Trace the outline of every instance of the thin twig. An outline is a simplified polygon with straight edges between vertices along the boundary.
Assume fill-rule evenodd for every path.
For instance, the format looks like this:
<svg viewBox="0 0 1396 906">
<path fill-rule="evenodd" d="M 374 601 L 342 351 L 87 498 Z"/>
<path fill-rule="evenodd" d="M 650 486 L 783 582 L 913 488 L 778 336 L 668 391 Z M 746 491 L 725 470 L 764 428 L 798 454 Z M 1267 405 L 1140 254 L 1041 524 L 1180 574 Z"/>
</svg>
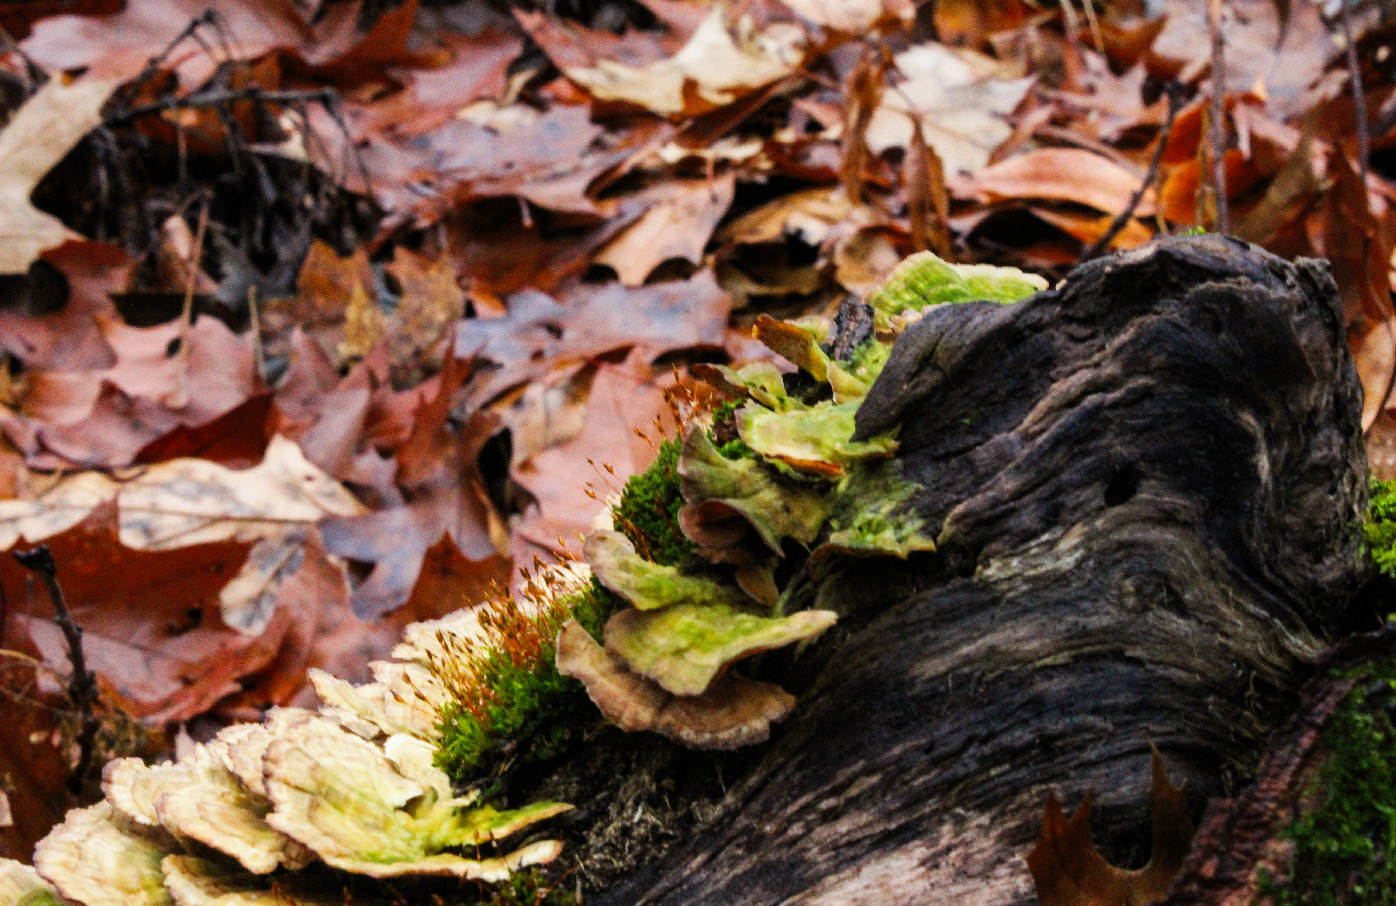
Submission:
<svg viewBox="0 0 1396 906">
<path fill-rule="evenodd" d="M 258 380 L 265 383 L 266 377 L 265 359 L 260 324 L 257 288 L 254 283 L 248 287 L 248 300 L 251 332 L 254 348 L 254 362 Z"/>
<path fill-rule="evenodd" d="M 1129 222 L 1142 199 L 1157 177 L 1162 157 L 1170 137 L 1176 115 L 1182 103 L 1183 87 L 1174 81 L 1165 86 L 1168 107 L 1146 175 L 1127 206 L 1115 219 L 1107 231 L 1081 254 L 1078 264 L 1092 260 L 1108 249 L 1111 243 L 1123 230 Z"/>
<path fill-rule="evenodd" d="M 188 404 L 188 366 L 190 354 L 190 338 L 193 316 L 192 305 L 201 265 L 202 251 L 212 200 L 208 199 L 203 206 L 194 239 L 194 244 L 186 264 L 186 286 L 180 328 L 180 339 L 179 358 L 176 374 L 176 387 L 172 403 L 175 408 L 181 408 Z"/>
<path fill-rule="evenodd" d="M 319 102 L 328 108 L 333 106 L 338 97 L 332 89 L 299 90 L 268 90 L 254 85 L 239 89 L 215 90 L 194 93 L 181 97 L 169 97 L 150 103 L 115 112 L 104 120 L 104 125 L 111 127 L 125 125 L 141 117 L 177 109 L 188 109 L 217 106 L 242 101 L 256 101 L 264 103 L 293 104 L 308 102 Z"/>
<path fill-rule="evenodd" d="M 1216 197 L 1216 231 L 1223 235 L 1229 232 L 1229 217 L 1225 170 L 1225 84 L 1224 37 L 1222 33 L 1222 0 L 1208 0 L 1209 28 L 1211 35 L 1212 95 L 1209 129 L 1212 154 L 1212 174 Z"/>
<path fill-rule="evenodd" d="M 1341 0 L 1340 9 L 1346 47 L 1346 58 L 1349 71 L 1355 110 L 1354 114 L 1358 146 L 1359 170 L 1363 192 L 1364 208 L 1369 207 L 1371 200 L 1367 197 L 1368 183 L 1368 159 L 1370 155 L 1370 137 L 1368 131 L 1367 114 L 1363 84 L 1352 25 L 1349 0 Z"/>
<path fill-rule="evenodd" d="M 79 794 L 91 766 L 99 721 L 92 707 L 99 695 L 95 674 L 88 670 L 82 646 L 82 630 L 72 619 L 57 579 L 57 566 L 46 544 L 27 551 L 15 551 L 14 556 L 21 566 L 40 575 L 44 581 L 55 615 L 55 619 L 66 640 L 72 671 L 68 690 L 70 698 L 80 714 L 81 723 L 78 738 L 79 760 L 69 781 L 69 790 L 75 794 Z"/>
</svg>

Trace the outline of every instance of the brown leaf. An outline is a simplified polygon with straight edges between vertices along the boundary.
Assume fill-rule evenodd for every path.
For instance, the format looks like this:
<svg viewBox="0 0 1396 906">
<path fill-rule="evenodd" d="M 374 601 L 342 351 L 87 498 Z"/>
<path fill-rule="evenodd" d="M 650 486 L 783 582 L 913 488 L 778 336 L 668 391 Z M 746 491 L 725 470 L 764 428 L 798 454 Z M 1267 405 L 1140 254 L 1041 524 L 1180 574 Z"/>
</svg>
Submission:
<svg viewBox="0 0 1396 906">
<path fill-rule="evenodd" d="M 518 562 L 529 563 L 529 553 L 545 554 L 550 558 L 566 551 L 565 545 L 578 549 L 575 539 L 589 530 L 609 494 L 618 491 L 628 477 L 647 468 L 664 436 L 676 430 L 662 390 L 637 376 L 633 367 L 600 366 L 588 400 L 582 431 L 569 442 L 539 454 L 512 470 L 514 479 L 534 497 L 538 504 L 513 525 L 513 554 Z M 644 431 L 648 439 L 638 437 L 636 431 Z"/>
<path fill-rule="evenodd" d="M 1173 787 L 1159 751 L 1152 746 L 1152 781 L 1149 795 L 1152 827 L 1152 852 L 1148 865 L 1131 872 L 1108 865 L 1091 840 L 1089 822 L 1093 794 L 1089 793 L 1068 821 L 1054 792 L 1048 794 L 1041 833 L 1027 860 L 1041 906 L 1138 906 L 1164 898 L 1181 868 L 1192 845 L 1194 829 L 1182 787 Z"/>
<path fill-rule="evenodd" d="M 626 286 L 641 286 L 657 266 L 670 259 L 684 259 L 696 265 L 702 262 L 704 249 L 714 229 L 731 204 L 735 188 L 735 172 L 711 179 L 689 180 L 669 180 L 641 193 L 649 207 L 642 216 L 613 239 L 593 257 L 594 263 L 610 266 Z"/>
<path fill-rule="evenodd" d="M 109 684 L 131 714 L 154 723 L 186 720 L 211 708 L 220 698 L 239 690 L 238 680 L 270 662 L 288 625 L 286 614 L 271 621 L 263 635 L 247 636 L 225 625 L 220 616 L 219 592 L 245 560 L 248 545 L 237 543 L 202 544 L 170 552 L 135 551 L 118 543 L 115 508 L 107 503 L 80 524 L 46 541 L 59 567 L 59 579 L 75 621 L 83 628 L 87 665 Z M 41 595 L 31 595 L 28 575 L 11 557 L 0 557 L 0 579 L 14 619 L 33 639 L 48 664 L 66 675 L 68 660 L 63 635 L 51 619 L 48 601 Z"/>
<path fill-rule="evenodd" d="M 66 280 L 66 301 L 56 310 L 36 310 L 31 306 L 14 304 L 13 295 L 0 310 L 0 348 L 22 361 L 28 370 L 98 370 L 112 367 L 116 357 L 101 334 L 99 318 L 115 318 L 115 311 L 108 293 L 124 289 L 134 262 L 123 250 L 113 245 L 83 240 L 67 242 L 39 256 Z M 25 276 L 26 283 L 32 283 L 32 278 Z"/>
<path fill-rule="evenodd" d="M 73 81 L 61 76 L 50 80 L 16 111 L 0 134 L 0 156 L 6 163 L 0 186 L 0 274 L 23 274 L 39 254 L 78 237 L 52 215 L 40 211 L 30 202 L 30 195 L 46 174 L 92 129 L 101 122 L 100 109 L 120 81 L 90 73 Z"/>
<path fill-rule="evenodd" d="M 1126 209 L 1142 181 L 1108 158 L 1086 150 L 1065 148 L 1043 148 L 1018 155 L 984 169 L 974 176 L 949 180 L 950 189 L 958 196 L 978 199 L 982 202 L 1023 199 L 1043 199 L 1076 202 L 1109 214 L 1117 214 Z M 1135 209 L 1136 216 L 1145 217 L 1154 213 L 1153 191 L 1149 190 Z"/>
</svg>

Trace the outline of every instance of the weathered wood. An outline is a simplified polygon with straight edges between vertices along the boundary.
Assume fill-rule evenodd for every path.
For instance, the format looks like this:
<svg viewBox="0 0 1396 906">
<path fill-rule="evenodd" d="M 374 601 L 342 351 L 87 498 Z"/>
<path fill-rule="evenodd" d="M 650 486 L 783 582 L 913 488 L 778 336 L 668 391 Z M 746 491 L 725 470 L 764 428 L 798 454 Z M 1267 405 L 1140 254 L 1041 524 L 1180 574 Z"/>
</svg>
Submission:
<svg viewBox="0 0 1396 906">
<path fill-rule="evenodd" d="M 1304 259 L 1292 265 L 1241 242 L 1200 237 L 1168 240 L 1078 268 L 1062 285 L 1011 307 L 982 303 L 941 307 L 905 332 L 858 417 L 864 436 L 899 423 L 904 474 L 924 487 L 912 502 L 938 531 L 938 551 L 892 567 L 883 561 L 848 562 L 823 578 L 802 575 L 803 598 L 845 614 L 838 629 L 794 666 L 803 683 L 800 706 L 754 769 L 732 788 L 712 827 L 599 898 L 613 904 L 1015 904 L 1035 901 L 1023 856 L 1037 834 L 1045 792 L 1056 787 L 1070 810 L 1091 787 L 1097 793 L 1096 839 L 1109 856 L 1147 857 L 1148 742 L 1156 742 L 1200 814 L 1205 798 L 1236 793 L 1253 775 L 1269 732 L 1293 709 L 1298 686 L 1321 651 L 1348 628 L 1347 604 L 1365 576 L 1359 536 L 1367 474 L 1359 422 L 1361 396 L 1327 265 Z"/>
</svg>

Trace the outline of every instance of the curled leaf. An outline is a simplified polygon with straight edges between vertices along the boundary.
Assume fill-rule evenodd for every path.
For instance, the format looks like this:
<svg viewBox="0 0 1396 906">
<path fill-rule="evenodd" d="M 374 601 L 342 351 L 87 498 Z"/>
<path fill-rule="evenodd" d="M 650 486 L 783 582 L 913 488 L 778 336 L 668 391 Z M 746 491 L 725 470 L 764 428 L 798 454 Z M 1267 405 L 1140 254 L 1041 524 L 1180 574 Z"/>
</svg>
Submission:
<svg viewBox="0 0 1396 906">
<path fill-rule="evenodd" d="M 1152 781 L 1149 795 L 1152 827 L 1152 850 L 1149 864 L 1133 872 L 1107 864 L 1091 840 L 1089 820 L 1093 796 L 1089 793 L 1068 821 L 1054 792 L 1049 794 L 1044 808 L 1044 822 L 1038 840 L 1027 859 L 1041 906 L 1135 906 L 1164 899 L 1190 851 L 1194 832 L 1183 789 L 1172 784 L 1158 749 L 1152 746 Z"/>
<path fill-rule="evenodd" d="M 829 611 L 805 611 L 779 618 L 760 617 L 723 605 L 676 604 L 652 612 L 626 608 L 613 615 L 605 626 L 605 649 L 634 671 L 655 681 L 665 690 L 676 695 L 692 696 L 704 693 L 727 666 L 744 657 L 817 636 L 836 621 L 837 615 Z"/>
<path fill-rule="evenodd" d="M 771 723 L 782 720 L 794 706 L 795 698 L 774 685 L 729 673 L 716 680 L 705 693 L 695 696 L 673 696 L 651 681 L 634 673 L 599 645 L 575 619 L 564 625 L 557 640 L 557 666 L 560 673 L 583 681 L 589 696 L 607 720 L 628 732 L 653 731 L 694 749 L 725 750 L 763 742 L 769 737 Z"/>
</svg>

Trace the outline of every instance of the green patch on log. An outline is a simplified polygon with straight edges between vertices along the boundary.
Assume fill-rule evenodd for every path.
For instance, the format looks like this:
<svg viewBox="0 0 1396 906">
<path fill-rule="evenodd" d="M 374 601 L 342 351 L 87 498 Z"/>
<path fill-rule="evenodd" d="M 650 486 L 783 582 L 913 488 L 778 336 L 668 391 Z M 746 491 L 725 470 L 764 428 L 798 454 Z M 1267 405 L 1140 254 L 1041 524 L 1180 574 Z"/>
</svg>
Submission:
<svg viewBox="0 0 1396 906">
<path fill-rule="evenodd" d="M 557 602 L 557 613 L 547 619 L 550 628 L 535 651 L 525 653 L 494 645 L 483 650 L 476 668 L 479 690 L 471 705 L 455 700 L 442 709 L 439 727 L 441 732 L 436 764 L 459 784 L 478 778 L 485 770 L 506 759 L 506 753 L 521 765 L 554 757 L 565 745 L 578 714 L 586 714 L 587 697 L 581 683 L 560 674 L 556 667 L 556 632 L 567 619 L 576 618 L 599 642 L 605 623 L 621 603 L 595 579 L 586 588 Z"/>
<path fill-rule="evenodd" d="M 657 565 L 675 567 L 684 572 L 702 572 L 706 564 L 697 554 L 697 547 L 681 532 L 676 515 L 684 502 L 680 489 L 678 466 L 681 445 L 678 440 L 668 440 L 661 444 L 656 460 L 643 472 L 630 478 L 622 489 L 620 502 L 613 511 L 616 528 L 629 539 L 641 557 Z"/>
<path fill-rule="evenodd" d="M 1363 536 L 1369 555 L 1379 570 L 1386 576 L 1396 578 L 1396 481 L 1383 481 L 1372 479 L 1367 517 L 1363 527 Z"/>
<path fill-rule="evenodd" d="M 1295 847 L 1288 879 L 1260 876 L 1260 892 L 1278 906 L 1336 906 L 1355 903 L 1367 906 L 1393 906 L 1396 902 L 1396 725 L 1396 662 L 1363 666 L 1357 685 L 1341 705 L 1321 738 L 1330 755 L 1312 782 L 1307 798 L 1317 803 L 1285 833 Z"/>
</svg>

